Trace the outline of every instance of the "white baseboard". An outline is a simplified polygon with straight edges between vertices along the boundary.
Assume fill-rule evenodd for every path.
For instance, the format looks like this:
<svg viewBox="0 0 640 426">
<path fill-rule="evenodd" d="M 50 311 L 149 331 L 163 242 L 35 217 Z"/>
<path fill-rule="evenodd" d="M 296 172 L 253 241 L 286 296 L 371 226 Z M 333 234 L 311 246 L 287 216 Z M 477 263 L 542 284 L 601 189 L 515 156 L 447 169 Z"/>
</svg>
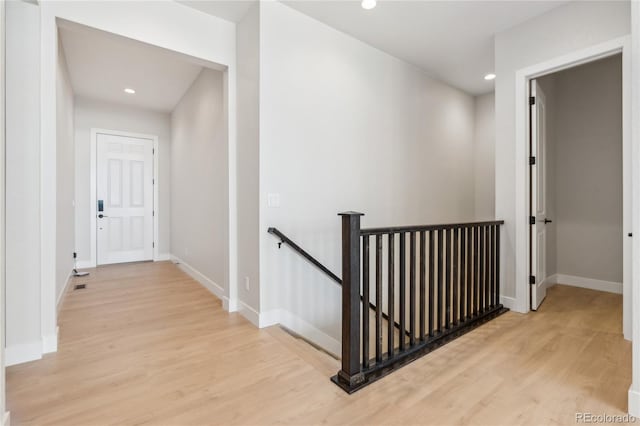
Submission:
<svg viewBox="0 0 640 426">
<path fill-rule="evenodd" d="M 77 260 L 77 268 L 80 269 L 84 269 L 95 268 L 96 266 L 96 264 L 91 262 L 90 260 Z"/>
<path fill-rule="evenodd" d="M 628 392 L 628 413 L 632 416 L 637 417 L 635 418 L 640 418 L 640 392 L 633 390 L 631 386 Z"/>
<path fill-rule="evenodd" d="M 284 325 L 283 320 L 286 311 L 279 309 L 269 310 L 271 311 L 260 312 L 260 328 L 263 328 L 271 326 L 280 324 Z"/>
<path fill-rule="evenodd" d="M 201 284 L 217 297 L 222 300 L 224 308 L 231 312 L 237 311 L 258 328 L 262 328 L 278 324 L 280 324 L 316 344 L 332 354 L 337 356 L 341 351 L 341 343 L 337 340 L 318 329 L 309 323 L 293 314 L 288 311 L 279 309 L 260 313 L 247 304 L 240 300 L 230 300 L 224 293 L 224 289 L 178 257 L 171 255 L 171 260 L 181 269 Z"/>
<path fill-rule="evenodd" d="M 170 260 L 175 263 L 178 267 L 197 281 L 223 302 L 223 307 L 228 310 L 229 304 L 228 296 L 225 296 L 225 289 L 207 277 L 199 271 L 185 262 L 181 259 L 171 254 Z"/>
<path fill-rule="evenodd" d="M 341 342 L 325 333 L 306 321 L 290 312 L 285 310 L 280 310 L 280 324 L 297 334 L 307 339 L 331 354 L 336 357 L 340 357 L 341 351 Z"/>
<path fill-rule="evenodd" d="M 223 300 L 223 308 L 228 312 L 237 312 L 239 309 L 239 301 L 236 299 L 230 299 L 226 297 Z"/>
<path fill-rule="evenodd" d="M 67 279 L 64 287 L 61 292 L 58 296 L 56 304 L 57 313 L 59 314 L 60 309 L 63 301 L 67 293 L 68 289 L 73 277 L 73 272 L 70 272 L 70 273 Z"/>
<path fill-rule="evenodd" d="M 10 366 L 28 362 L 38 360 L 42 358 L 43 341 L 39 340 L 32 342 L 7 346 L 5 349 L 5 365 Z"/>
<path fill-rule="evenodd" d="M 279 309 L 270 310 L 259 314 L 252 308 L 241 302 L 240 303 L 246 308 L 239 310 L 247 319 L 260 328 L 272 326 L 278 324 L 286 328 L 308 340 L 335 356 L 339 358 L 341 351 L 341 342 L 325 333 L 313 325 L 287 310 Z"/>
<path fill-rule="evenodd" d="M 162 254 L 158 254 L 158 256 L 154 258 L 154 261 L 167 261 L 171 260 L 172 255 L 168 253 L 164 253 Z"/>
<path fill-rule="evenodd" d="M 56 327 L 55 333 L 48 335 L 42 336 L 42 353 L 46 354 L 47 353 L 57 352 L 58 346 L 58 337 L 59 327 Z"/>
<path fill-rule="evenodd" d="M 618 282 L 605 281 L 581 277 L 562 274 L 555 274 L 545 279 L 549 286 L 556 284 L 565 285 L 589 289 L 612 293 L 619 294 L 623 294 L 623 284 Z"/>
<path fill-rule="evenodd" d="M 238 312 L 255 326 L 259 328 L 264 328 L 262 327 L 268 326 L 261 323 L 261 317 L 260 313 L 247 304 L 240 300 L 238 303 Z"/>
<path fill-rule="evenodd" d="M 44 336 L 39 340 L 27 343 L 9 346 L 5 348 L 5 365 L 10 366 L 24 363 L 41 359 L 43 354 L 56 352 L 58 348 L 58 327 L 56 327 L 56 332 L 50 335 Z"/>
<path fill-rule="evenodd" d="M 4 414 L 2 421 L 2 426 L 10 426 L 11 421 L 10 416 L 10 412 L 8 411 L 7 410 Z"/>
<path fill-rule="evenodd" d="M 500 298 L 500 302 L 504 307 L 509 309 L 511 310 L 515 310 L 516 306 L 516 299 L 514 298 L 501 295 Z"/>
</svg>

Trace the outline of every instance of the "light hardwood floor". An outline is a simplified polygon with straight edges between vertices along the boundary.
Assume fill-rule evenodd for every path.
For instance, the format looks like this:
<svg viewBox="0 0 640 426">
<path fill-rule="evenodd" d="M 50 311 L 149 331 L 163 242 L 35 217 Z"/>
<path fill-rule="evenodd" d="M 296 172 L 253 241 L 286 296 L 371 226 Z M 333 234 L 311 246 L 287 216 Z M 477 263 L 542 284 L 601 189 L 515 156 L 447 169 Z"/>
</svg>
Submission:
<svg viewBox="0 0 640 426">
<path fill-rule="evenodd" d="M 76 281 L 89 284 L 87 289 L 68 292 L 59 317 L 60 332 L 59 351 L 38 361 L 7 368 L 7 399 L 13 425 L 39 424 L 76 425 L 166 425 L 353 424 L 512 425 L 575 424 L 575 412 L 620 414 L 626 411 L 626 397 L 631 375 L 630 343 L 623 340 L 621 333 L 621 296 L 562 286 L 553 286 L 539 312 L 523 315 L 509 312 L 349 397 L 328 380 L 338 370 L 339 362 L 275 327 L 259 331 L 239 315 L 225 313 L 219 300 L 169 262 L 110 266 L 91 271 L 90 277 Z"/>
</svg>

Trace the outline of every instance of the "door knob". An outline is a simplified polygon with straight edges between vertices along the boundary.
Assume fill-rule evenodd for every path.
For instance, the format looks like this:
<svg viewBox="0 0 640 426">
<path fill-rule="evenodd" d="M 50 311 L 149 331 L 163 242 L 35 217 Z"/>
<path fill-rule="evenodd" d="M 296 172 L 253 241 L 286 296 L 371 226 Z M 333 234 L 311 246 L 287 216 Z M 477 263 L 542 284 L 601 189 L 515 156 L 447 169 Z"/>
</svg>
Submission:
<svg viewBox="0 0 640 426">
<path fill-rule="evenodd" d="M 552 220 L 545 218 L 544 221 L 545 224 L 552 223 Z"/>
<path fill-rule="evenodd" d="M 108 216 L 101 214 L 100 215 L 99 213 L 98 218 L 108 217 Z"/>
</svg>

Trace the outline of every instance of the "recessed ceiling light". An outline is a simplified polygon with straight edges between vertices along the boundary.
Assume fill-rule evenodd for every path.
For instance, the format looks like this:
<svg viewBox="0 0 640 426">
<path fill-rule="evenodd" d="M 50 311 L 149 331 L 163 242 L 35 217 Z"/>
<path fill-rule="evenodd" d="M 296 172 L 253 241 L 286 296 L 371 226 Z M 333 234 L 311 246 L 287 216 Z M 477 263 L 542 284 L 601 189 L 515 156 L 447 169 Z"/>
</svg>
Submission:
<svg viewBox="0 0 640 426">
<path fill-rule="evenodd" d="M 366 10 L 370 10 L 376 7 L 377 1 L 375 0 L 362 0 L 361 4 L 362 8 Z"/>
<path fill-rule="evenodd" d="M 137 92 L 133 89 L 129 88 L 125 88 L 124 91 L 126 93 L 130 94 L 134 94 Z"/>
<path fill-rule="evenodd" d="M 492 73 L 490 73 L 484 76 L 485 81 L 486 80 L 494 80 L 496 77 L 496 75 Z"/>
</svg>

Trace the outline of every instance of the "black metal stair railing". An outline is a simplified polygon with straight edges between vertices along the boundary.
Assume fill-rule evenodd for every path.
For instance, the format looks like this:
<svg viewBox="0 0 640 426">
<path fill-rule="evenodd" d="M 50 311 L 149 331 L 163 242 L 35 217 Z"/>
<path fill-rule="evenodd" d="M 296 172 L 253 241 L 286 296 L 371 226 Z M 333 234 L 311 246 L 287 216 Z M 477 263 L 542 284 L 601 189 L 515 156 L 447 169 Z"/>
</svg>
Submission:
<svg viewBox="0 0 640 426">
<path fill-rule="evenodd" d="M 281 240 L 278 244 L 279 248 L 280 248 L 282 244 L 286 244 L 292 248 L 297 253 L 319 269 L 340 286 L 342 286 L 342 280 L 334 273 L 296 243 L 276 228 L 272 227 L 268 228 L 268 233 L 269 233 L 277 237 Z M 376 305 L 369 301 L 369 309 L 376 311 L 377 309 Z M 383 321 L 389 321 L 389 316 L 385 313 L 381 313 Z M 397 329 L 401 327 L 396 321 L 393 326 Z M 362 296 L 361 301 L 365 300 Z"/>
<path fill-rule="evenodd" d="M 274 227 L 267 231 L 281 239 L 279 245 L 286 244 L 342 286 L 342 341 L 341 370 L 330 379 L 348 393 L 354 392 L 508 310 L 500 302 L 500 226 L 505 222 L 501 221 L 360 229 L 361 212 L 342 212 L 342 279 Z"/>
<path fill-rule="evenodd" d="M 500 302 L 500 227 L 504 221 L 361 229 L 360 222 L 361 212 L 342 212 L 343 293 L 342 300 L 342 368 L 331 380 L 350 394 L 508 310 Z M 375 300 L 373 328 L 368 310 L 361 311 L 361 296 L 364 301 Z M 385 325 L 381 318 L 383 313 L 398 323 L 399 332 Z"/>
</svg>

